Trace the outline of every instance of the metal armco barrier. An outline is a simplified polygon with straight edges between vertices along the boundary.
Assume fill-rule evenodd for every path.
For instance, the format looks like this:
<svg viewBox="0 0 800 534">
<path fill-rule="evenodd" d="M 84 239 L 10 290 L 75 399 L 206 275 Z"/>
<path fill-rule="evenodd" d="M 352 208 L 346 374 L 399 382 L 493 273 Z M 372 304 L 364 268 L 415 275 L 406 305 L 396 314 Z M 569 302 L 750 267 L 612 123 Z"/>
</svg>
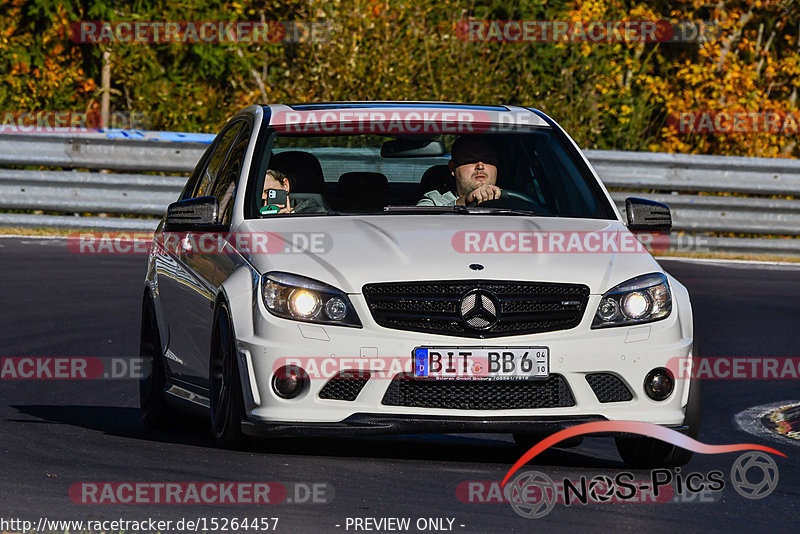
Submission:
<svg viewBox="0 0 800 534">
<path fill-rule="evenodd" d="M 0 210 L 37 210 L 73 213 L 108 214 L 104 216 L 70 216 L 0 213 L 0 226 L 141 230 L 153 230 L 168 204 L 176 199 L 189 173 L 213 139 L 213 135 L 172 132 L 117 132 L 85 134 L 0 134 L 0 167 L 33 166 L 76 170 L 23 170 L 0 168 Z M 800 196 L 800 160 L 587 150 L 586 154 L 605 183 L 621 212 L 627 196 L 650 198 L 670 205 L 673 216 L 675 250 L 692 251 L 721 251 L 745 254 L 800 255 L 800 239 L 780 239 L 757 237 L 768 235 L 800 236 L 800 200 L 770 196 Z M 754 238 L 705 237 L 695 234 L 705 232 L 748 234 Z M 185 173 L 181 176 L 138 174 L 142 172 Z M 101 169 L 118 171 L 114 173 L 91 172 Z M 150 218 L 123 218 L 123 214 Z"/>
<path fill-rule="evenodd" d="M 202 135 L 186 136 L 187 141 L 177 141 L 177 137 L 172 135 L 162 139 L 157 132 L 131 137 L 110 136 L 103 133 L 81 134 L 0 134 L 0 166 L 16 165 L 95 169 L 109 169 L 124 171 L 191 172 L 207 145 L 190 140 L 203 139 Z"/>
</svg>

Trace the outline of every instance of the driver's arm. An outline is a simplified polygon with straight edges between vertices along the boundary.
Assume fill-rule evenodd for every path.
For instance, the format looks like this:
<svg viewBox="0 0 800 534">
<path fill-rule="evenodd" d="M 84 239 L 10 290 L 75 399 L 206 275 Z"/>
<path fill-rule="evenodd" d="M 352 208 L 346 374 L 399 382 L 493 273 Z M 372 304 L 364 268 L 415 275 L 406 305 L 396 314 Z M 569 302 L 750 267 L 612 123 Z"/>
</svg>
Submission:
<svg viewBox="0 0 800 534">
<path fill-rule="evenodd" d="M 494 185 L 485 184 L 478 187 L 466 195 L 459 196 L 456 205 L 466 205 L 473 202 L 480 203 L 485 201 L 499 199 L 502 192 L 500 188 Z"/>
<path fill-rule="evenodd" d="M 439 193 L 439 191 L 434 190 L 427 193 L 417 202 L 416 206 L 450 206 L 455 205 L 458 199 L 452 192 L 448 191 L 443 194 Z"/>
</svg>

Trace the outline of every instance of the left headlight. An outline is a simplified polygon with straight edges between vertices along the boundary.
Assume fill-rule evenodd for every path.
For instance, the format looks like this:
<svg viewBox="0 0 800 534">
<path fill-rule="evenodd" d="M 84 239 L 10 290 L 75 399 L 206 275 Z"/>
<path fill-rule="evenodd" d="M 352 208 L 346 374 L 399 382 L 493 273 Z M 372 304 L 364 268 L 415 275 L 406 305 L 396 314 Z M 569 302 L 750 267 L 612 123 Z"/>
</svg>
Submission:
<svg viewBox="0 0 800 534">
<path fill-rule="evenodd" d="M 344 292 L 332 286 L 309 278 L 282 272 L 270 272 L 262 275 L 262 298 L 266 307 L 273 315 L 283 318 L 300 321 L 361 328 L 362 326 L 353 306 Z"/>
<path fill-rule="evenodd" d="M 592 329 L 619 326 L 625 326 L 650 322 L 665 318 L 671 313 L 672 305 L 671 292 L 665 275 L 661 273 L 652 273 L 633 278 L 616 286 L 604 294 L 597 309 L 592 326 Z"/>
</svg>

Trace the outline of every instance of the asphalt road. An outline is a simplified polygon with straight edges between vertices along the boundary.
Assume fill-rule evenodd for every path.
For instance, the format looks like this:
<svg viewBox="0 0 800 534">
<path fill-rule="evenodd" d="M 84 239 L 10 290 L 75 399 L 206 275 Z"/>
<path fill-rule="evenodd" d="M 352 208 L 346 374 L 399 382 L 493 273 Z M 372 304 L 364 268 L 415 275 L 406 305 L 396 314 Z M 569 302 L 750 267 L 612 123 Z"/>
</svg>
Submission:
<svg viewBox="0 0 800 534">
<path fill-rule="evenodd" d="M 461 481 L 499 481 L 521 454 L 506 435 L 384 437 L 355 440 L 288 440 L 260 445 L 254 450 L 239 452 L 215 449 L 202 421 L 185 420 L 175 430 L 149 432 L 139 423 L 137 382 L 128 380 L 0 380 L 0 521 L 16 518 L 37 522 L 39 518 L 77 520 L 278 517 L 277 532 L 347 532 L 347 518 L 409 517 L 413 533 L 417 518 L 451 518 L 454 532 L 612 531 L 703 532 L 713 531 L 796 532 L 800 514 L 800 447 L 789 441 L 762 441 L 736 427 L 734 415 L 752 406 L 800 398 L 797 380 L 716 380 L 704 382 L 702 442 L 713 444 L 755 442 L 775 447 L 789 456 L 775 459 L 780 471 L 779 486 L 764 500 L 747 500 L 727 486 L 709 502 L 559 504 L 545 517 L 531 520 L 517 515 L 508 504 L 461 503 L 455 493 Z M 138 349 L 140 291 L 146 263 L 145 256 L 77 256 L 68 251 L 63 240 L 0 238 L 1 357 L 45 356 L 134 357 Z M 800 311 L 800 270 L 796 268 L 663 261 L 667 269 L 689 287 L 694 306 L 696 330 L 703 356 L 800 357 L 800 347 L 796 341 Z M 74 503 L 69 497 L 69 486 L 84 481 L 265 481 L 327 483 L 335 497 L 327 504 L 221 505 L 91 505 Z M 614 475 L 625 469 L 609 439 L 591 438 L 575 449 L 551 449 L 528 466 L 556 479 Z M 696 455 L 682 473 L 722 471 L 727 482 L 736 454 Z M 647 471 L 633 471 L 640 481 L 650 477 Z M 15 530 L 1 524 L 0 530 Z"/>
</svg>

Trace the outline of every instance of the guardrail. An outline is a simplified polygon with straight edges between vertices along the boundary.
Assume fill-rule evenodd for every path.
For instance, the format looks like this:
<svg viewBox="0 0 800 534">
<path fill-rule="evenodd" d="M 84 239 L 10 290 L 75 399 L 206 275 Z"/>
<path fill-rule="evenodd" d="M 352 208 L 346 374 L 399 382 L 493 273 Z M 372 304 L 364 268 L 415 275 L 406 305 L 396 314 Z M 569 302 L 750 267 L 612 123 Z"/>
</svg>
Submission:
<svg viewBox="0 0 800 534">
<path fill-rule="evenodd" d="M 157 223 L 156 219 L 120 217 L 114 215 L 161 216 L 170 202 L 175 200 L 187 177 L 137 174 L 143 172 L 190 173 L 214 135 L 167 132 L 117 132 L 78 134 L 0 134 L 0 166 L 36 166 L 78 170 L 22 170 L 0 167 L 0 210 L 33 210 L 107 215 L 83 217 L 0 212 L 0 226 L 143 230 L 152 230 Z M 753 254 L 800 254 L 800 239 L 779 239 L 759 237 L 767 235 L 800 236 L 800 200 L 770 196 L 800 196 L 800 160 L 588 150 L 587 154 L 621 210 L 627 196 L 641 196 L 670 204 L 673 215 L 675 248 L 698 249 Z M 701 234 L 705 232 L 747 234 L 754 238 L 698 237 L 681 239 L 680 233 Z M 110 169 L 124 173 L 93 172 L 84 170 Z"/>
<path fill-rule="evenodd" d="M 586 154 L 611 193 L 620 210 L 624 210 L 624 199 L 629 196 L 640 196 L 668 204 L 672 211 L 675 231 L 698 233 L 709 232 L 760 235 L 800 236 L 800 200 L 789 198 L 769 198 L 777 195 L 788 197 L 800 197 L 800 160 L 655 153 L 646 153 L 587 150 Z M 698 237 L 697 247 L 705 246 L 710 250 L 746 254 L 800 254 L 800 239 L 737 238 L 709 237 Z"/>
</svg>

